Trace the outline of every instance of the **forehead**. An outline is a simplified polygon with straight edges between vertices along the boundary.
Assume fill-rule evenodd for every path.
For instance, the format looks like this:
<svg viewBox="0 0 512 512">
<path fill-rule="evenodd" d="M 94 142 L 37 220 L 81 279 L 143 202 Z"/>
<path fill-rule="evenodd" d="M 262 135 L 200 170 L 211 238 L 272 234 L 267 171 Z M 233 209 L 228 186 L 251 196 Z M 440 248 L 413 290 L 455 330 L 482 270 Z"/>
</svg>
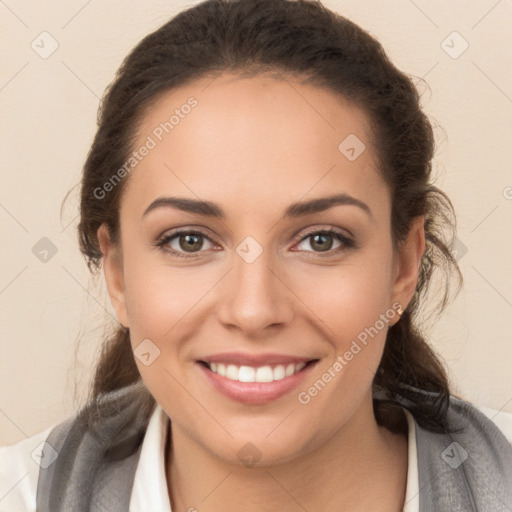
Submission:
<svg viewBox="0 0 512 512">
<path fill-rule="evenodd" d="M 134 150 L 145 145 L 149 148 L 131 173 L 126 193 L 127 201 L 137 200 L 141 210 L 157 196 L 166 194 L 195 196 L 220 202 L 231 197 L 245 198 L 247 209 L 257 208 L 261 199 L 286 203 L 295 201 L 308 194 L 316 196 L 330 194 L 336 191 L 367 197 L 385 194 L 384 184 L 377 171 L 377 160 L 369 136 L 369 123 L 365 114 L 343 98 L 317 86 L 301 84 L 298 80 L 285 75 L 280 79 L 266 75 L 246 78 L 225 74 L 219 77 L 199 80 L 165 93 L 148 108 L 140 123 Z"/>
</svg>

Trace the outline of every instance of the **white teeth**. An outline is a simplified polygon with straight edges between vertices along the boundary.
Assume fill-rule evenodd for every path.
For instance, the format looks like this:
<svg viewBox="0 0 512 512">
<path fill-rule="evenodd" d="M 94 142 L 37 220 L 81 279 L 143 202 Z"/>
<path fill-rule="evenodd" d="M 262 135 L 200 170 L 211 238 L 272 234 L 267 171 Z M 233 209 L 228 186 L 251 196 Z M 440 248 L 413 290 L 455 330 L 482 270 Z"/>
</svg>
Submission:
<svg viewBox="0 0 512 512">
<path fill-rule="evenodd" d="M 284 378 L 285 376 L 285 368 L 283 365 L 279 365 L 275 367 L 273 371 L 274 380 L 280 380 Z"/>
<path fill-rule="evenodd" d="M 272 370 L 270 366 L 265 366 L 261 367 L 258 367 L 256 371 L 255 380 L 257 382 L 271 382 L 275 379 L 274 378 Z"/>
<path fill-rule="evenodd" d="M 228 365 L 225 376 L 228 378 L 232 380 L 238 380 L 238 369 L 235 365 L 229 364 L 231 365 Z"/>
<path fill-rule="evenodd" d="M 277 380 L 281 380 L 298 372 L 305 367 L 306 363 L 302 362 L 297 364 L 291 363 L 287 365 L 278 365 L 273 368 L 268 365 L 256 368 L 248 366 L 237 366 L 233 364 L 226 365 L 222 363 L 210 363 L 209 367 L 211 371 L 229 379 L 244 382 L 272 382 Z"/>
<path fill-rule="evenodd" d="M 246 366 L 241 366 L 238 371 L 238 380 L 241 382 L 255 382 L 255 378 L 256 372 L 254 368 Z"/>
<path fill-rule="evenodd" d="M 287 377 L 293 374 L 295 370 L 295 365 L 292 363 L 286 367 L 285 374 Z"/>
<path fill-rule="evenodd" d="M 306 363 L 302 362 L 298 364 L 295 367 L 295 372 L 297 372 L 301 370 L 301 369 L 305 367 Z"/>
</svg>

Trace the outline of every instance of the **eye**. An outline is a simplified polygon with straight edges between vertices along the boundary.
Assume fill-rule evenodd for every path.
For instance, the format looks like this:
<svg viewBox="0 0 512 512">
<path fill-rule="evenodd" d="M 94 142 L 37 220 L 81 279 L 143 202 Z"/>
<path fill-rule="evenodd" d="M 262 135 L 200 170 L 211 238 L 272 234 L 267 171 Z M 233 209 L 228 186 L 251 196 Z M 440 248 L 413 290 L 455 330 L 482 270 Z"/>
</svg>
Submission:
<svg viewBox="0 0 512 512">
<path fill-rule="evenodd" d="M 321 253 L 328 253 L 327 255 L 332 255 L 332 253 L 337 253 L 347 248 L 355 247 L 353 240 L 340 232 L 333 229 L 323 229 L 321 230 L 313 231 L 308 233 L 304 236 L 302 238 L 298 245 L 302 244 L 306 242 L 313 248 L 313 251 L 307 251 L 321 254 L 318 255 L 323 256 Z M 333 241 L 338 241 L 339 245 L 333 249 Z"/>
<path fill-rule="evenodd" d="M 167 235 L 166 235 L 157 241 L 156 245 L 165 251 L 176 255 L 180 257 L 197 257 L 193 254 L 203 247 L 203 241 L 207 240 L 212 243 L 209 237 L 200 231 L 190 230 L 180 230 Z"/>
</svg>

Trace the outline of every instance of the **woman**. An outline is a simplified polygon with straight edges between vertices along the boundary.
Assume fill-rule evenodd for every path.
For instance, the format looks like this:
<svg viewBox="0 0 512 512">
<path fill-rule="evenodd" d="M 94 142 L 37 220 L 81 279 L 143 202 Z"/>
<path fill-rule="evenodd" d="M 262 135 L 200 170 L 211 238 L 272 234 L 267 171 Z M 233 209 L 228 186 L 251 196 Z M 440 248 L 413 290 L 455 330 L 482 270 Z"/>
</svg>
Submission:
<svg viewBox="0 0 512 512">
<path fill-rule="evenodd" d="M 211 0 L 188 9 L 145 38 L 128 56 L 102 102 L 97 133 L 83 171 L 79 244 L 92 272 L 103 268 L 109 295 L 121 327 L 105 344 L 88 404 L 75 416 L 41 434 L 40 463 L 24 490 L 17 487 L 9 498 L 44 511 L 77 510 L 224 511 L 484 511 L 512 509 L 512 449 L 503 432 L 471 404 L 452 395 L 445 371 L 418 328 L 418 314 L 436 267 L 460 273 L 441 230 L 454 227 L 450 199 L 430 182 L 434 141 L 431 125 L 419 105 L 419 96 L 412 82 L 389 61 L 380 44 L 362 29 L 316 2 L 279 0 L 233 1 Z M 0 455 L 22 466 L 21 451 L 11 446 Z M 448 281 L 439 308 L 447 305 Z"/>
</svg>

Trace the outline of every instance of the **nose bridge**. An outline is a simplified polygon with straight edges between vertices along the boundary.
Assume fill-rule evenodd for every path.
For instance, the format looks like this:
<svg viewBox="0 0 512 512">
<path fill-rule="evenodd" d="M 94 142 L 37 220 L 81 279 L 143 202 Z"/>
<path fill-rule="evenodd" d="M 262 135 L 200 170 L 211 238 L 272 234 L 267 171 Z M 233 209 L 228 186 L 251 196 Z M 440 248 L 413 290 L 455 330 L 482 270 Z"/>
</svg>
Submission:
<svg viewBox="0 0 512 512">
<path fill-rule="evenodd" d="M 221 308 L 221 318 L 224 323 L 238 325 L 242 330 L 251 331 L 263 329 L 267 326 L 289 321 L 291 310 L 286 292 L 286 288 L 281 281 L 275 274 L 273 252 L 270 246 L 265 247 L 257 241 L 254 237 L 248 236 L 236 248 L 236 253 L 233 259 L 233 270 L 230 274 L 229 290 Z"/>
</svg>

